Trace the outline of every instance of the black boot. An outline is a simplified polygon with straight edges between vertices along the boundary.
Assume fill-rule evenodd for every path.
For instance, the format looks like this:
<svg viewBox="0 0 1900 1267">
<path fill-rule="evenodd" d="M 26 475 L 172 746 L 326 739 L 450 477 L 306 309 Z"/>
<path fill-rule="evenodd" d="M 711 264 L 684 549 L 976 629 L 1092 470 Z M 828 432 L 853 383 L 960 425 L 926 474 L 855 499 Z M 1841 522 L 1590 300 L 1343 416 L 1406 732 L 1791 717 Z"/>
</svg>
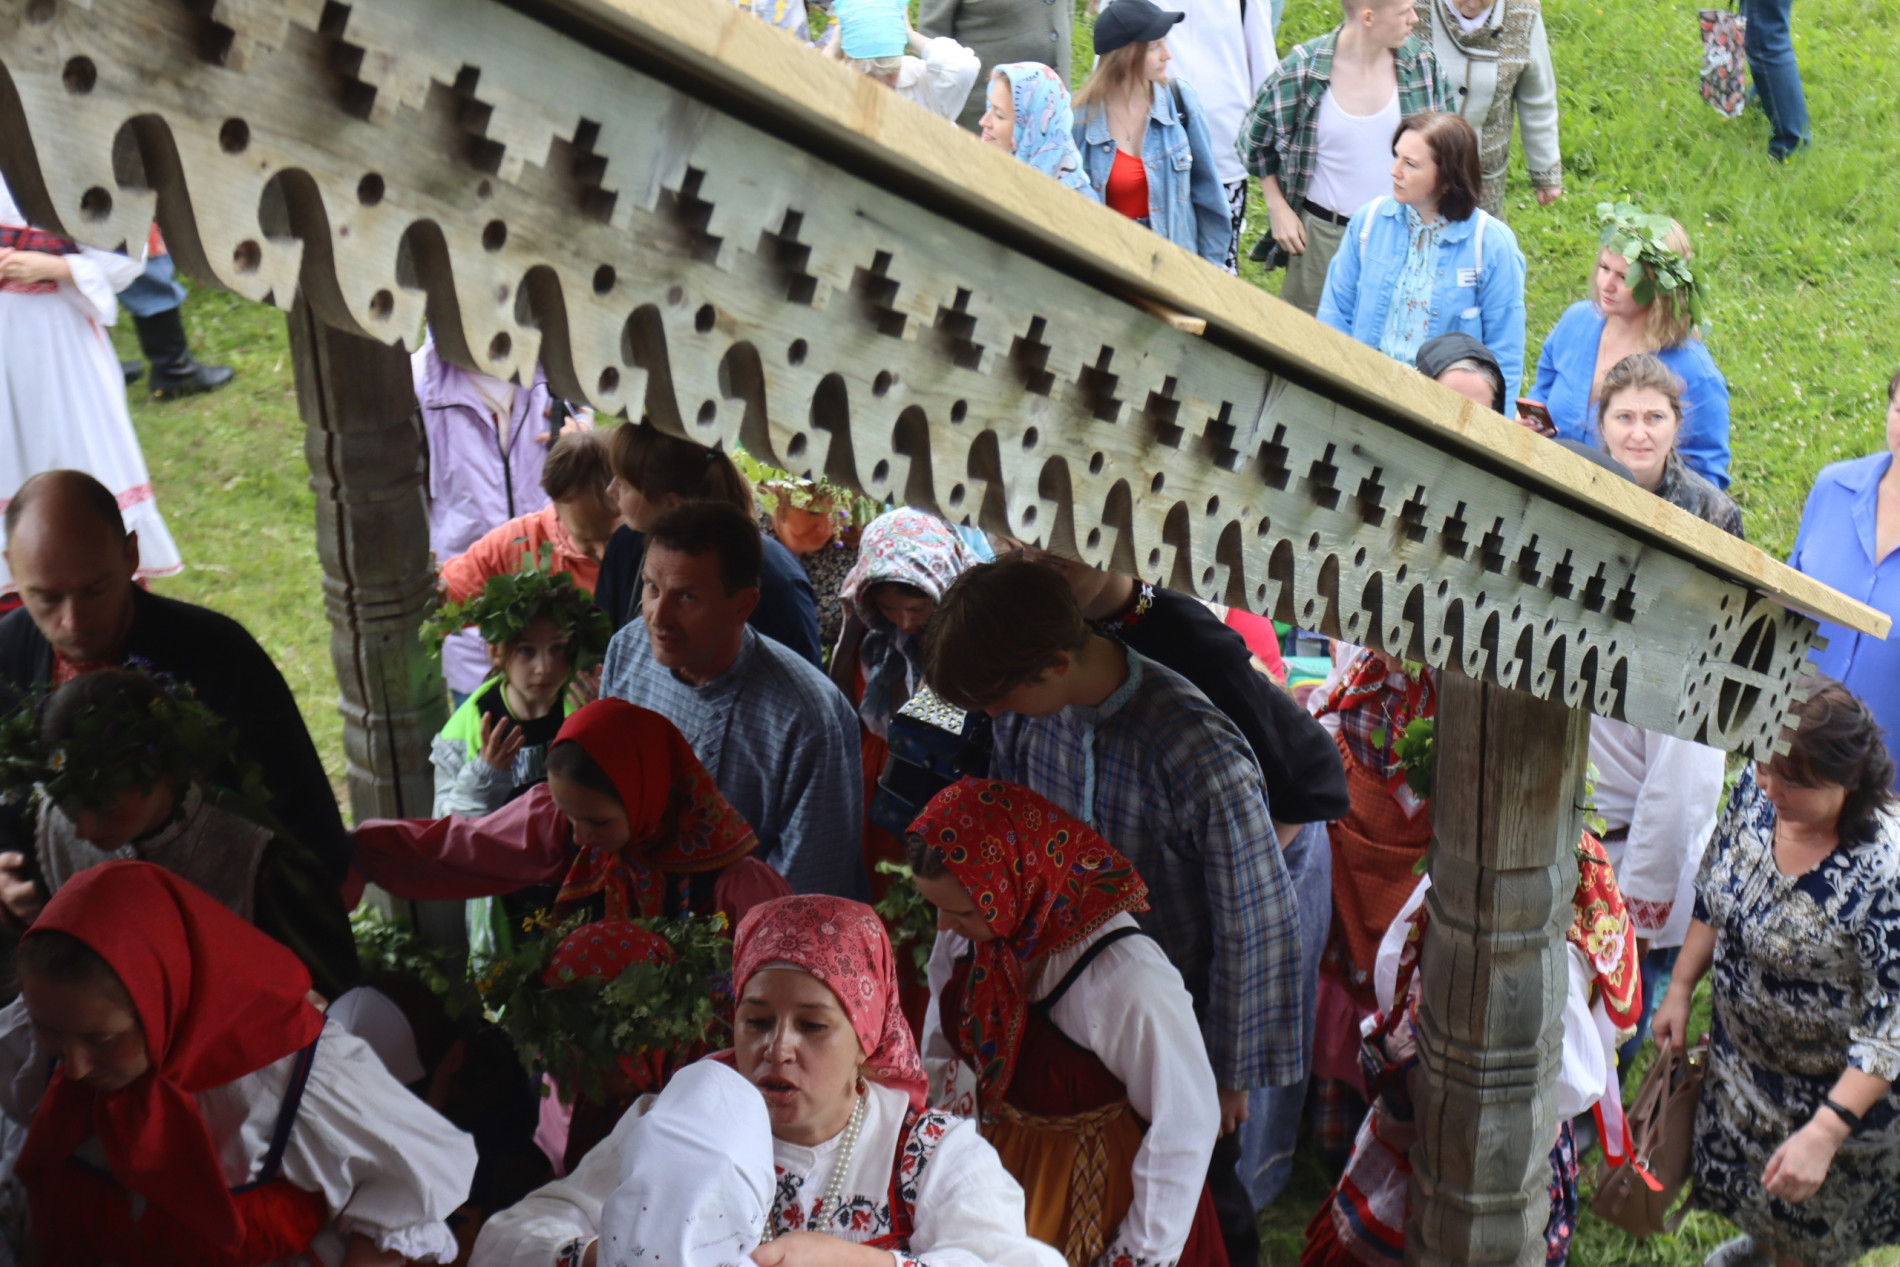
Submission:
<svg viewBox="0 0 1900 1267">
<path fill-rule="evenodd" d="M 192 358 L 179 309 L 171 308 L 149 317 L 135 317 L 134 321 L 142 349 L 151 364 L 150 388 L 153 398 L 164 400 L 214 390 L 228 383 L 233 378 L 233 371 L 227 367 L 201 365 Z"/>
<path fill-rule="evenodd" d="M 141 361 L 125 361 L 121 360 L 120 364 L 125 383 L 128 387 L 137 382 L 144 374 L 147 366 Z"/>
</svg>

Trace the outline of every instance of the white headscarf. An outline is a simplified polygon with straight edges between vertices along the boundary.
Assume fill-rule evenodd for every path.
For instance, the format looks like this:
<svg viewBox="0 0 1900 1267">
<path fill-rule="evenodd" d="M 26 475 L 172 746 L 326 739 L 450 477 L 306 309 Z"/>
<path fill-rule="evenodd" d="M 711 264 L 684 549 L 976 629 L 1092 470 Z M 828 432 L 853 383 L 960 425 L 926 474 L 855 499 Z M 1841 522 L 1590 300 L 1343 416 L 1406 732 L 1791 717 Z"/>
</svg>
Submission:
<svg viewBox="0 0 1900 1267">
<path fill-rule="evenodd" d="M 745 1262 L 763 1238 L 775 1185 L 772 1135 L 765 1102 L 757 1088 L 730 1066 L 703 1059 L 680 1070 L 642 1118 L 628 1132 L 622 1157 L 622 1182 L 603 1206 L 599 1250 L 600 1267 L 728 1267 Z"/>
</svg>

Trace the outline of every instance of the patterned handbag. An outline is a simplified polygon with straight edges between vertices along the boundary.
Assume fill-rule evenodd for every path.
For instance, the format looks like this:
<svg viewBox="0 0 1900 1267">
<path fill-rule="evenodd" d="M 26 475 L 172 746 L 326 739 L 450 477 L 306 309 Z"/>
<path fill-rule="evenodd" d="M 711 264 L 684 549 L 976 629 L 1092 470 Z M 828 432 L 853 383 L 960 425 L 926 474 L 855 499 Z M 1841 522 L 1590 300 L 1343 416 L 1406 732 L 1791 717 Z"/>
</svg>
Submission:
<svg viewBox="0 0 1900 1267">
<path fill-rule="evenodd" d="M 984 713 L 968 713 L 947 703 L 925 685 L 893 715 L 888 730 L 889 757 L 868 810 L 872 822 L 901 839 L 912 822 L 939 791 L 966 776 L 982 777 L 988 774 L 992 735 L 990 718 Z"/>
<path fill-rule="evenodd" d="M 1704 100 L 1726 118 L 1738 118 L 1746 107 L 1748 87 L 1748 67 L 1743 45 L 1746 19 L 1725 9 L 1700 9 L 1698 13 L 1702 43 L 1700 90 Z"/>
</svg>

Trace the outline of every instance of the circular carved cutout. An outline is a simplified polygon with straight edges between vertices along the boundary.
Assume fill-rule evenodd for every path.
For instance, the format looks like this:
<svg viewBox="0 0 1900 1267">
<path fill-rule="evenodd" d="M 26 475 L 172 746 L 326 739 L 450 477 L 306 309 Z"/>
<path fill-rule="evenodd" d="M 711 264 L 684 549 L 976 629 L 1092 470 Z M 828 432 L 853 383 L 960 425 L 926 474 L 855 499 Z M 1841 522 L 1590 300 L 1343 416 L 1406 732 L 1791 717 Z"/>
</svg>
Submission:
<svg viewBox="0 0 1900 1267">
<path fill-rule="evenodd" d="M 798 339 L 792 342 L 787 351 L 787 361 L 794 366 L 803 364 L 806 358 L 808 350 L 806 340 Z"/>
<path fill-rule="evenodd" d="M 63 68 L 62 81 L 67 91 L 75 95 L 84 95 L 91 92 L 96 84 L 97 76 L 96 66 L 91 59 L 83 56 L 77 56 L 70 59 Z"/>
<path fill-rule="evenodd" d="M 261 263 L 261 248 L 259 242 L 247 239 L 237 245 L 233 253 L 233 266 L 239 273 L 248 274 L 256 271 Z"/>
<path fill-rule="evenodd" d="M 393 293 L 387 289 L 380 289 L 372 297 L 370 304 L 370 311 L 373 318 L 379 321 L 386 321 L 393 314 L 394 304 Z"/>
<path fill-rule="evenodd" d="M 384 199 L 386 191 L 384 179 L 377 173 L 373 172 L 364 175 L 359 182 L 357 196 L 360 204 L 367 207 L 377 206 Z"/>
<path fill-rule="evenodd" d="M 489 222 L 484 228 L 482 234 L 482 243 L 485 250 L 491 253 L 498 252 L 504 248 L 508 235 L 508 228 L 502 220 L 497 219 Z"/>
<path fill-rule="evenodd" d="M 611 396 L 619 391 L 619 371 L 615 368 L 609 367 L 602 370 L 598 380 L 598 392 L 603 396 Z"/>
<path fill-rule="evenodd" d="M 492 361 L 502 361 L 509 357 L 512 349 L 512 339 L 505 331 L 497 334 L 491 340 L 488 351 L 488 358 Z"/>
<path fill-rule="evenodd" d="M 695 330 L 701 334 L 709 333 L 713 330 L 717 317 L 716 308 L 711 304 L 704 304 L 695 313 L 694 322 Z"/>
<path fill-rule="evenodd" d="M 102 187 L 95 186 L 86 190 L 81 198 L 80 205 L 81 214 L 88 222 L 101 222 L 110 216 L 113 204 L 110 193 Z"/>
<path fill-rule="evenodd" d="M 243 119 L 234 117 L 223 122 L 219 132 L 219 145 L 225 153 L 233 155 L 241 154 L 248 148 L 250 137 L 248 124 Z"/>
<path fill-rule="evenodd" d="M 596 295 L 605 295 L 613 289 L 617 280 L 617 275 L 615 270 L 612 266 L 604 264 L 596 269 L 593 279 L 593 290 Z"/>
</svg>

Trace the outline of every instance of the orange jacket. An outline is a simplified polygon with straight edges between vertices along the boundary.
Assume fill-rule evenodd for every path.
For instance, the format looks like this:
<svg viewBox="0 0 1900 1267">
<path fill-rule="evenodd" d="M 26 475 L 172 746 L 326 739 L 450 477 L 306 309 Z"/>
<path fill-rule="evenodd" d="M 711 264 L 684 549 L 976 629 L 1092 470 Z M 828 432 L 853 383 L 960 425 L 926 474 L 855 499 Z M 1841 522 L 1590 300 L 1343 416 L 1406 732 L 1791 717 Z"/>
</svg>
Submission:
<svg viewBox="0 0 1900 1267">
<path fill-rule="evenodd" d="M 557 506 L 552 503 L 540 510 L 508 521 L 479 538 L 466 551 L 443 564 L 440 572 L 447 591 L 446 602 L 461 602 L 481 592 L 488 578 L 517 570 L 523 554 L 538 555 L 544 542 L 553 544 L 553 571 L 571 571 L 577 585 L 592 594 L 597 585 L 600 563 L 582 553 L 558 518 Z"/>
</svg>

